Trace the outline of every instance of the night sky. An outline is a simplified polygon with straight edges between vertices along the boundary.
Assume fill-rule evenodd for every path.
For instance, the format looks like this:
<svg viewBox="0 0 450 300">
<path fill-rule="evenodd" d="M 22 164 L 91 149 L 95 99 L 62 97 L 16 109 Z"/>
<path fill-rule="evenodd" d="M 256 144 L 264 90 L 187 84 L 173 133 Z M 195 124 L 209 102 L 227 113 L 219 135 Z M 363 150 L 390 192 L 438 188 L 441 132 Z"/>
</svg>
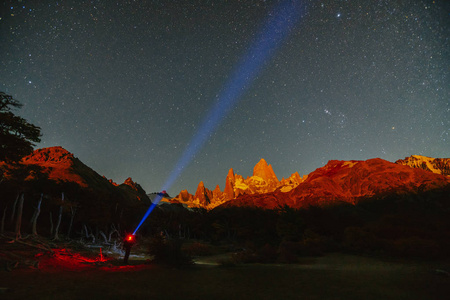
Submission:
<svg viewBox="0 0 450 300">
<path fill-rule="evenodd" d="M 0 89 L 25 104 L 17 113 L 42 129 L 42 141 L 37 147 L 62 146 L 100 174 L 120 183 L 130 176 L 149 193 L 160 189 L 213 105 L 218 102 L 226 84 L 269 18 L 273 18 L 278 1 L 173 0 L 159 1 L 28 1 L 5 1 L 0 7 Z M 400 1 L 301 1 L 301 18 L 274 54 L 263 62 L 261 71 L 168 191 L 172 197 L 185 189 L 194 194 L 200 180 L 211 190 L 218 184 L 223 189 L 229 168 L 245 177 L 251 176 L 254 165 L 263 157 L 271 165 L 280 180 L 298 171 L 302 176 L 326 164 L 328 160 L 362 160 L 377 157 L 392 161 L 414 154 L 436 157 L 450 157 L 450 1 Z"/>
</svg>

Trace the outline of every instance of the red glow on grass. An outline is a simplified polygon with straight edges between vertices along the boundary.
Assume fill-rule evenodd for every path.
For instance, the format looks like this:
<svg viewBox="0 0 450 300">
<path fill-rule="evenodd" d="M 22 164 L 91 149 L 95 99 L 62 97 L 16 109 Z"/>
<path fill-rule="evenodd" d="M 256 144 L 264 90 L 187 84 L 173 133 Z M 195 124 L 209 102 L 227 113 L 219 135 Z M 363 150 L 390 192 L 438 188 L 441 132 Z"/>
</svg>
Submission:
<svg viewBox="0 0 450 300">
<path fill-rule="evenodd" d="M 68 271 L 73 272 L 87 271 L 92 270 L 92 271 L 99 270 L 109 272 L 118 272 L 142 270 L 152 268 L 152 265 L 148 264 L 142 264 L 130 266 L 130 265 L 125 266 L 121 265 L 116 259 L 104 256 L 100 249 L 99 255 L 86 254 L 90 256 L 89 257 L 73 251 L 69 249 L 62 248 L 60 249 L 52 249 L 53 252 L 39 253 L 35 257 L 39 262 L 38 267 L 40 271 L 53 273 L 56 272 L 64 272 Z"/>
<path fill-rule="evenodd" d="M 94 256 L 88 257 L 71 251 L 71 250 L 63 248 L 64 249 L 52 249 L 53 253 L 40 254 L 36 255 L 36 258 L 39 258 L 39 268 L 48 271 L 68 270 L 71 271 L 80 271 L 99 266 L 112 259 L 103 256 L 101 249 L 98 256 Z"/>
</svg>

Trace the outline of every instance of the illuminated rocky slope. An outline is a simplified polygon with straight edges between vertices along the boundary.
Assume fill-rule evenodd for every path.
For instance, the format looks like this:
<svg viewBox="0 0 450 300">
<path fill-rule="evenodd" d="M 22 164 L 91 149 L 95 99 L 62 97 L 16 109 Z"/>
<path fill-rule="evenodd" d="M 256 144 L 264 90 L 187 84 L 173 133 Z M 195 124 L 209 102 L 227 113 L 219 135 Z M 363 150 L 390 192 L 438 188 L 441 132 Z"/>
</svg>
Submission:
<svg viewBox="0 0 450 300">
<path fill-rule="evenodd" d="M 404 159 L 397 160 L 395 163 L 409 166 L 413 168 L 419 168 L 425 170 L 430 171 L 436 174 L 440 174 L 450 176 L 450 158 L 433 158 L 424 156 L 416 155 L 409 156 Z"/>
<path fill-rule="evenodd" d="M 22 159 L 22 164 L 30 169 L 26 174 L 26 181 L 31 182 L 44 179 L 43 183 L 50 182 L 54 189 L 59 186 L 59 190 L 64 190 L 63 186 L 92 192 L 93 193 L 117 195 L 130 201 L 139 200 L 145 200 L 149 202 L 147 195 L 140 185 L 134 182 L 129 178 L 122 184 L 118 185 L 102 176 L 83 163 L 71 153 L 61 147 L 49 147 L 35 150 L 31 155 L 27 156 Z M 6 179 L 12 177 L 7 174 Z"/>
<path fill-rule="evenodd" d="M 450 178 L 439 174 L 436 170 L 446 175 L 445 166 L 442 162 L 448 161 L 448 159 L 428 159 L 414 160 L 416 164 L 411 167 L 400 162 L 394 163 L 377 158 L 364 161 L 329 161 L 327 165 L 314 171 L 302 179 L 299 174 L 295 173 L 287 179 L 278 180 L 271 167 L 263 159 L 256 165 L 252 176 L 246 179 L 230 170 L 227 176 L 225 188 L 221 193 L 217 186 L 214 193 L 204 187 L 201 182 L 194 196 L 185 191 L 170 201 L 181 203 L 191 207 L 201 207 L 209 209 L 222 205 L 227 206 L 254 206 L 272 209 L 285 205 L 296 208 L 305 207 L 312 205 L 332 205 L 338 203 L 348 203 L 355 204 L 364 199 L 394 193 L 398 194 L 417 193 L 445 187 L 450 184 Z M 423 165 L 424 160 L 426 165 L 433 167 L 424 170 Z"/>
<path fill-rule="evenodd" d="M 371 197 L 395 194 L 415 194 L 448 187 L 450 182 L 448 177 L 423 170 L 389 162 L 381 159 L 377 158 L 364 161 L 329 161 L 327 165 L 310 173 L 305 181 L 301 183 L 294 189 L 285 193 L 277 191 L 260 195 L 245 195 L 226 203 L 226 205 L 241 206 L 255 206 L 267 208 L 274 208 L 286 205 L 297 208 L 320 205 L 325 206 L 341 203 L 356 204 Z"/>
<path fill-rule="evenodd" d="M 303 180 L 297 172 L 291 175 L 289 178 L 279 181 L 272 168 L 263 158 L 254 166 L 253 175 L 244 179 L 243 176 L 234 173 L 233 169 L 230 169 L 226 178 L 224 191 L 221 191 L 218 185 L 213 191 L 206 188 L 203 182 L 199 183 L 196 193 L 193 195 L 186 190 L 181 191 L 179 195 L 169 200 L 164 198 L 164 201 L 168 201 L 174 203 L 179 203 L 187 205 L 189 207 L 201 207 L 211 209 L 242 195 L 258 195 L 273 192 L 277 190 L 287 192 L 299 185 Z"/>
<path fill-rule="evenodd" d="M 275 208 L 286 205 L 296 208 L 314 205 L 328 205 L 342 202 L 354 204 L 370 197 L 392 193 L 416 193 L 446 187 L 450 181 L 450 158 L 433 158 L 415 155 L 393 163 L 378 158 L 365 161 L 333 161 L 309 174 L 302 177 L 296 172 L 288 178 L 279 180 L 270 165 L 263 158 L 255 165 L 252 176 L 245 178 L 230 169 L 225 179 L 225 186 L 223 192 L 218 185 L 212 191 L 200 182 L 195 193 L 191 195 L 186 189 L 171 199 L 163 199 L 164 202 L 179 203 L 189 207 L 197 207 L 211 209 L 221 205 L 230 206 L 255 206 L 267 208 Z M 150 200 L 141 186 L 129 178 L 119 185 L 103 177 L 84 164 L 71 153 L 61 147 L 53 147 L 36 150 L 22 160 L 23 164 L 32 168 L 26 174 L 26 181 L 30 182 L 44 179 L 58 186 L 71 185 L 83 190 L 115 198 L 119 197 L 127 201 L 144 200 L 147 204 Z"/>
</svg>

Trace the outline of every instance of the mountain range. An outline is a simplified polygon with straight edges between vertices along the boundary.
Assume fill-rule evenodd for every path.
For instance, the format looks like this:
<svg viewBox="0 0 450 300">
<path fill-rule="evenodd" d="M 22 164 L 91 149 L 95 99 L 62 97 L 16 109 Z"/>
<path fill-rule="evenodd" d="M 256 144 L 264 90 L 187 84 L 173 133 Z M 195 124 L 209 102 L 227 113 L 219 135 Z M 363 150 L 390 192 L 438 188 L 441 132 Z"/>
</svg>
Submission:
<svg viewBox="0 0 450 300">
<path fill-rule="evenodd" d="M 254 168 L 252 176 L 245 179 L 230 169 L 226 178 L 224 192 L 217 186 L 213 191 L 205 187 L 203 182 L 200 182 L 194 195 L 185 190 L 172 199 L 163 199 L 163 201 L 183 204 L 189 207 L 199 207 L 210 209 L 220 206 L 254 206 L 272 209 L 285 205 L 296 208 L 306 207 L 313 205 L 329 205 L 342 202 L 355 204 L 364 199 L 376 196 L 392 193 L 400 194 L 424 192 L 435 189 L 444 188 L 450 186 L 450 158 L 433 158 L 422 156 L 414 155 L 394 163 L 378 158 L 361 161 L 342 161 L 334 160 L 330 161 L 323 167 L 317 169 L 311 173 L 302 177 L 296 172 L 286 179 L 278 180 L 271 166 L 262 158 Z"/>
<path fill-rule="evenodd" d="M 162 203 L 176 203 L 191 208 L 204 208 L 209 210 L 221 206 L 253 206 L 271 209 L 286 205 L 295 208 L 307 207 L 313 205 L 332 205 L 338 203 L 346 203 L 355 204 L 368 198 L 393 193 L 400 194 L 417 193 L 450 187 L 450 158 L 436 158 L 415 155 L 398 160 L 394 163 L 378 158 L 361 161 L 355 160 L 347 161 L 331 160 L 324 166 L 302 177 L 297 171 L 287 178 L 278 179 L 271 166 L 263 158 L 255 165 L 252 176 L 245 178 L 230 169 L 225 179 L 225 185 L 222 191 L 218 185 L 211 191 L 201 181 L 193 195 L 185 189 L 173 198 L 163 198 Z M 70 184 L 84 190 L 103 195 L 118 195 L 127 203 L 150 203 L 150 198 L 138 183 L 129 178 L 123 184 L 117 184 L 100 175 L 62 147 L 51 147 L 36 150 L 21 161 L 26 166 L 36 167 L 26 175 L 26 181 L 33 181 L 43 177 L 59 186 Z M 8 171 L 4 176 L 8 181 Z"/>
<path fill-rule="evenodd" d="M 150 200 L 141 186 L 133 181 L 130 177 L 121 184 L 117 184 L 101 175 L 83 163 L 71 153 L 62 147 L 57 146 L 47 148 L 37 149 L 31 154 L 22 159 L 21 164 L 29 169 L 26 173 L 25 182 L 31 182 L 45 179 L 44 181 L 52 183 L 55 186 L 60 186 L 60 190 L 64 191 L 64 187 L 71 187 L 97 194 L 117 195 L 124 200 L 130 202 L 142 201 L 150 203 Z M 6 172 L 5 177 L 6 181 L 13 179 L 11 172 Z M 14 166 L 9 166 L 10 168 L 14 169 Z"/>
</svg>

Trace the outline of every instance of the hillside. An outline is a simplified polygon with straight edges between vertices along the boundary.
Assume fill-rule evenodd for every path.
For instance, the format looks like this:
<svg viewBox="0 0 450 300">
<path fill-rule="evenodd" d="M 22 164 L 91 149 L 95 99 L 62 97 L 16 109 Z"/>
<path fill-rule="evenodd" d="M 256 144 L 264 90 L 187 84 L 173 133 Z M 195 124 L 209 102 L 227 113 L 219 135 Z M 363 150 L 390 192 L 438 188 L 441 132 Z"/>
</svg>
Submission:
<svg viewBox="0 0 450 300">
<path fill-rule="evenodd" d="M 72 226 L 68 224 L 73 221 L 74 230 L 87 232 L 87 228 L 102 228 L 106 232 L 112 229 L 113 224 L 131 227 L 138 221 L 136 215 L 141 215 L 147 209 L 151 202 L 142 187 L 129 178 L 123 183 L 118 185 L 102 176 L 83 163 L 71 153 L 61 147 L 51 147 L 36 150 L 30 155 L 23 158 L 20 164 L 10 165 L 3 163 L 3 167 L 6 171 L 0 185 L 2 196 L 0 207 L 5 213 L 12 214 L 20 194 L 24 199 L 24 215 L 27 223 L 35 212 L 36 206 L 40 208 L 41 221 L 38 225 L 44 230 L 52 229 L 55 217 L 62 206 L 64 227 L 69 231 Z M 6 229 L 11 231 L 11 225 L 7 224 Z"/>
<path fill-rule="evenodd" d="M 303 177 L 296 173 L 292 174 L 289 178 L 279 181 L 273 171 L 272 167 L 263 159 L 254 167 L 253 176 L 244 179 L 241 175 L 235 174 L 231 168 L 225 180 L 225 188 L 223 193 L 217 185 L 214 191 L 208 190 L 201 181 L 196 192 L 193 196 L 185 190 L 170 201 L 184 204 L 189 207 L 201 207 L 209 209 L 222 205 L 229 206 L 253 206 L 267 208 L 275 208 L 281 205 L 286 205 L 297 208 L 313 205 L 328 205 L 342 202 L 355 204 L 362 199 L 390 193 L 417 193 L 449 186 L 450 178 L 445 176 L 449 159 L 436 159 L 413 156 L 410 160 L 400 160 L 394 163 L 377 158 L 364 161 L 342 161 L 332 160 L 326 165 Z"/>
<path fill-rule="evenodd" d="M 131 178 L 126 179 L 125 182 L 119 185 L 105 178 L 83 163 L 71 153 L 59 146 L 55 147 L 44 148 L 35 150 L 32 154 L 23 158 L 21 164 L 31 170 L 27 174 L 25 181 L 30 182 L 41 180 L 44 178 L 50 182 L 55 186 L 61 186 L 68 185 L 83 190 L 99 193 L 118 194 L 130 201 L 137 200 L 149 200 L 145 192 L 139 184 L 133 182 Z M 6 179 L 11 178 L 11 174 L 6 173 Z"/>
<path fill-rule="evenodd" d="M 227 203 L 226 206 L 254 206 L 268 208 L 274 208 L 285 205 L 296 208 L 320 205 L 332 205 L 343 202 L 352 204 L 356 204 L 360 201 L 371 197 L 385 195 L 392 193 L 397 194 L 411 194 L 444 188 L 450 186 L 450 181 L 448 177 L 423 170 L 393 163 L 378 158 L 365 161 L 339 161 L 335 160 L 309 174 L 306 180 L 298 185 L 295 189 L 285 193 L 278 191 L 261 195 L 245 195 Z"/>
</svg>

